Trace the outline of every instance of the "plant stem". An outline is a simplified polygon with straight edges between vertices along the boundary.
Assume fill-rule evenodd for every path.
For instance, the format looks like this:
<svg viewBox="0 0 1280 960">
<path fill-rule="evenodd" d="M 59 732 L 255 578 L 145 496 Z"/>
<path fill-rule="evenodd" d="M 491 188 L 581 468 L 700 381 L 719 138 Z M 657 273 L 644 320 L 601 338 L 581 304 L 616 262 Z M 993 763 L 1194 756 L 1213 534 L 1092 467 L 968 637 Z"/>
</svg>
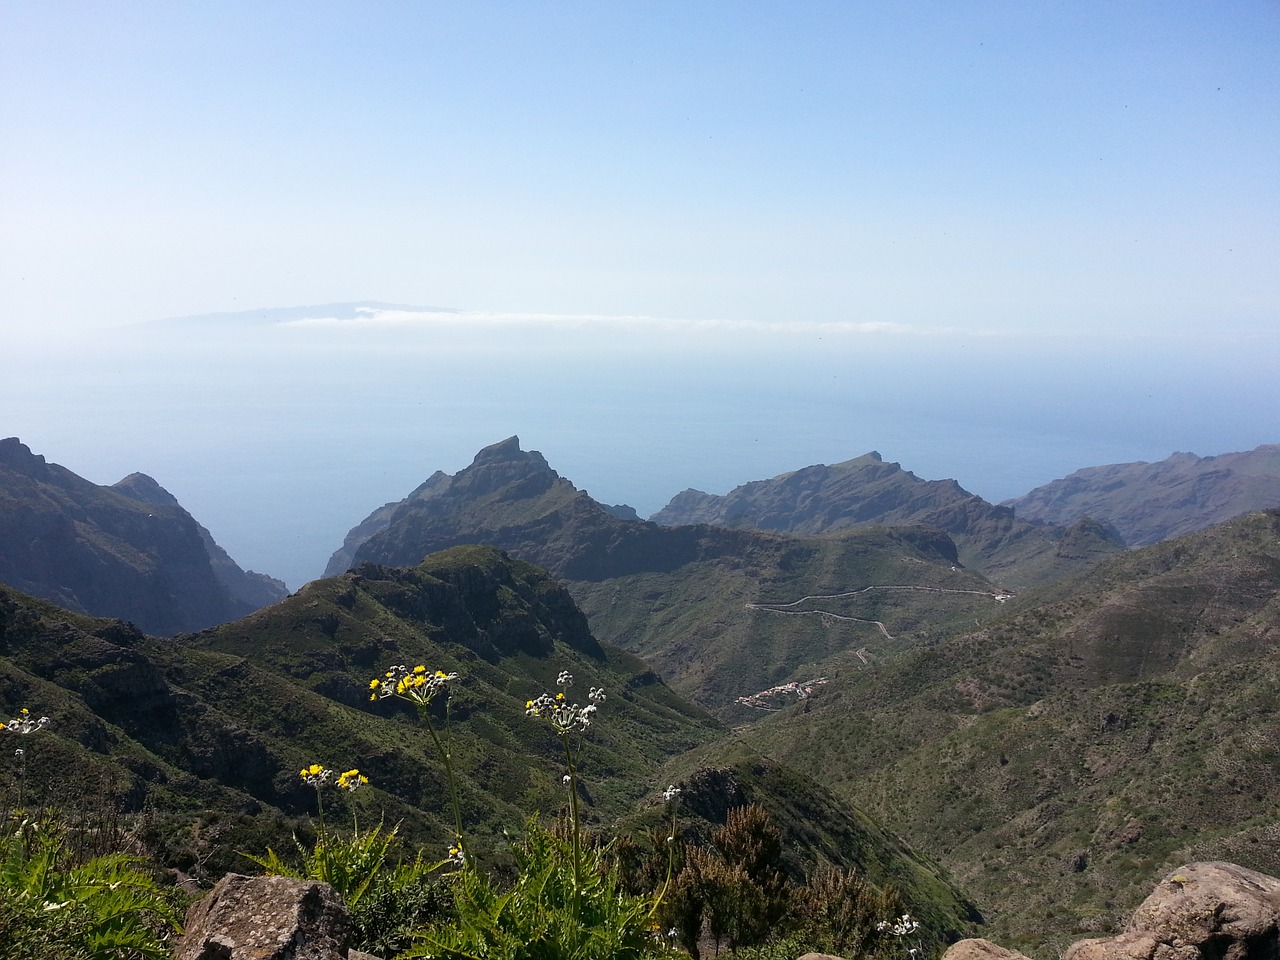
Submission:
<svg viewBox="0 0 1280 960">
<path fill-rule="evenodd" d="M 464 848 L 461 816 L 455 780 L 451 762 L 451 754 L 442 741 L 433 724 L 429 715 L 429 706 L 423 705 L 420 709 L 427 728 L 445 767 L 455 825 L 455 841 L 458 846 Z M 446 724 L 448 723 L 449 711 L 448 704 L 446 704 Z"/>
<path fill-rule="evenodd" d="M 573 864 L 575 914 L 580 914 L 581 865 L 580 820 L 577 792 L 577 776 L 567 731 L 561 733 L 569 775 L 569 785 L 571 820 L 571 837 Z"/>
</svg>

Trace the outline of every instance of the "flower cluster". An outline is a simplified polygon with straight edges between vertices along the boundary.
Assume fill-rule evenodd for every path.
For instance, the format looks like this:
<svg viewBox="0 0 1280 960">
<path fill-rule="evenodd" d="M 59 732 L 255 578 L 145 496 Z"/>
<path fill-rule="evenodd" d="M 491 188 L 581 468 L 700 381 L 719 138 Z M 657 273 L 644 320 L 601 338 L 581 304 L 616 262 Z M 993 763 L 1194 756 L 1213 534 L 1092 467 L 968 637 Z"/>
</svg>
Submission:
<svg viewBox="0 0 1280 960">
<path fill-rule="evenodd" d="M 563 691 L 558 692 L 554 695 L 544 694 L 526 702 L 526 716 L 548 720 L 553 728 L 559 733 L 563 734 L 573 730 L 587 730 L 596 712 L 598 704 L 606 699 L 604 688 L 591 686 L 588 697 L 589 703 L 585 706 L 568 702 Z M 566 671 L 562 671 L 557 678 L 557 685 L 566 689 L 572 685 L 574 677 Z"/>
<path fill-rule="evenodd" d="M 429 704 L 436 694 L 449 683 L 459 679 L 459 675 L 438 670 L 430 672 L 422 665 L 417 665 L 411 669 L 403 665 L 397 665 L 387 670 L 383 678 L 375 678 L 370 683 L 370 700 L 378 700 L 394 696 L 411 701 L 422 706 Z"/>
<path fill-rule="evenodd" d="M 332 775 L 332 771 L 319 764 L 314 763 L 309 766 L 301 769 L 300 776 L 307 785 L 318 788 L 329 780 Z"/>
<path fill-rule="evenodd" d="M 362 786 L 367 785 L 369 781 L 367 777 L 360 774 L 359 769 L 353 769 L 342 773 L 338 776 L 336 784 L 339 789 L 349 792 L 354 792 Z"/>
<path fill-rule="evenodd" d="M 902 937 L 910 935 L 919 929 L 920 923 L 911 917 L 905 913 L 895 921 L 880 921 L 875 928 L 880 932 L 887 932 L 896 937 Z"/>
<path fill-rule="evenodd" d="M 6 723 L 0 728 L 23 735 L 38 732 L 51 722 L 49 717 L 42 717 L 37 720 L 32 718 L 28 709 L 24 707 L 20 712 L 19 717 Z"/>
<path fill-rule="evenodd" d="M 681 789 L 671 784 L 663 793 L 663 800 L 668 803 L 673 801 L 678 797 L 681 792 Z"/>
</svg>

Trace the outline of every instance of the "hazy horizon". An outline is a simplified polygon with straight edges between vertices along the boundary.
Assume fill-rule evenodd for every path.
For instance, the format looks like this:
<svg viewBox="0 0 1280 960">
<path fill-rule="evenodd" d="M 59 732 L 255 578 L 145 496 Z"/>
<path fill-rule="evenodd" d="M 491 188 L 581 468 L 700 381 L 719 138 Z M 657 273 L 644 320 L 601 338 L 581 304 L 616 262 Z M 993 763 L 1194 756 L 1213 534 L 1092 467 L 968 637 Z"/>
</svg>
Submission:
<svg viewBox="0 0 1280 960">
<path fill-rule="evenodd" d="M 1280 57 L 1280 7 L 1268 0 L 1214 6 L 1183 0 L 946 3 L 939 0 L 586 4 L 556 0 L 354 4 L 232 0 L 214 5 L 0 1 L 0 432 L 100 484 L 143 470 L 171 491 L 241 563 L 297 584 L 318 573 L 349 527 L 439 469 L 456 473 L 484 446 L 514 434 L 592 496 L 651 513 L 686 486 L 721 493 L 740 483 L 876 450 L 927 480 L 951 477 L 989 501 L 1014 496 L 1086 465 L 1241 451 L 1280 439 Z M 301 305 L 354 304 L 372 298 L 409 307 L 320 318 Z"/>
<path fill-rule="evenodd" d="M 994 503 L 1087 466 L 1164 458 L 1179 450 L 1207 457 L 1278 441 L 1276 355 L 1261 343 L 1240 343 L 1234 355 L 1206 356 L 1192 344 L 1132 339 L 1025 338 L 1016 344 L 995 336 L 821 324 L 774 326 L 631 317 L 540 317 L 369 309 L 336 317 L 297 308 L 132 325 L 29 351 L 0 378 L 3 426 L 38 453 L 97 483 L 109 484 L 136 470 L 150 475 L 175 496 L 239 563 L 298 585 L 319 575 L 348 530 L 381 504 L 401 499 L 437 469 L 456 474 L 483 447 L 517 434 L 524 449 L 543 452 L 552 468 L 603 503 L 628 503 L 646 518 L 687 487 L 713 493 L 817 463 L 838 463 L 874 450 L 926 480 L 952 479 Z"/>
</svg>

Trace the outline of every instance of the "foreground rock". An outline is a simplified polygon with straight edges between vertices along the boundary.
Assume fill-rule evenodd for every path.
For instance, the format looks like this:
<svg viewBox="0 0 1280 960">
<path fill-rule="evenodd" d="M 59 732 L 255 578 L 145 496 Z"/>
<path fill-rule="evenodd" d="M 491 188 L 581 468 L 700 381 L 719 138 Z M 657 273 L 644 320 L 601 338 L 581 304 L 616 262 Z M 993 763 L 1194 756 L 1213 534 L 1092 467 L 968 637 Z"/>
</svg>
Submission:
<svg viewBox="0 0 1280 960">
<path fill-rule="evenodd" d="M 1224 861 L 1188 864 L 1168 874 L 1134 914 L 1125 931 L 1116 937 L 1081 941 L 1068 949 L 1063 960 L 1278 960 L 1280 956 L 1280 880 Z"/>
<path fill-rule="evenodd" d="M 346 906 L 328 884 L 282 877 L 251 877 L 228 873 L 207 896 L 188 910 L 184 934 L 176 951 L 175 960 L 353 960 L 348 948 L 350 925 Z"/>
<path fill-rule="evenodd" d="M 943 960 L 1030 960 L 1024 954 L 1004 948 L 988 940 L 980 938 L 973 938 L 959 941 L 949 947 L 943 956 Z"/>
</svg>

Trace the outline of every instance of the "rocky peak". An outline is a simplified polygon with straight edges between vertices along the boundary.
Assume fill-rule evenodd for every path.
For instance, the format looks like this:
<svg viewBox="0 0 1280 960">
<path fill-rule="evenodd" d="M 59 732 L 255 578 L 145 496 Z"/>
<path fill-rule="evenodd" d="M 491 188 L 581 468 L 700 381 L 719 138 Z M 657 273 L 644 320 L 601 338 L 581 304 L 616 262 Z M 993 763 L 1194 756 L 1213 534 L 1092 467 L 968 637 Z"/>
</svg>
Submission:
<svg viewBox="0 0 1280 960">
<path fill-rule="evenodd" d="M 41 455 L 33 454 L 31 450 L 16 437 L 0 439 L 0 464 L 32 477 L 41 478 L 47 474 L 47 464 L 45 458 Z"/>
<path fill-rule="evenodd" d="M 521 451 L 519 436 L 513 436 L 481 449 L 473 459 L 472 468 L 499 463 L 519 463 L 546 470 L 550 470 L 549 464 L 539 451 Z"/>
<path fill-rule="evenodd" d="M 521 451 L 518 437 L 513 437 L 482 449 L 469 467 L 459 472 L 453 479 L 450 492 L 464 493 L 471 496 L 486 496 L 500 492 L 520 498 L 536 495 L 550 488 L 560 478 L 539 451 Z"/>
</svg>

